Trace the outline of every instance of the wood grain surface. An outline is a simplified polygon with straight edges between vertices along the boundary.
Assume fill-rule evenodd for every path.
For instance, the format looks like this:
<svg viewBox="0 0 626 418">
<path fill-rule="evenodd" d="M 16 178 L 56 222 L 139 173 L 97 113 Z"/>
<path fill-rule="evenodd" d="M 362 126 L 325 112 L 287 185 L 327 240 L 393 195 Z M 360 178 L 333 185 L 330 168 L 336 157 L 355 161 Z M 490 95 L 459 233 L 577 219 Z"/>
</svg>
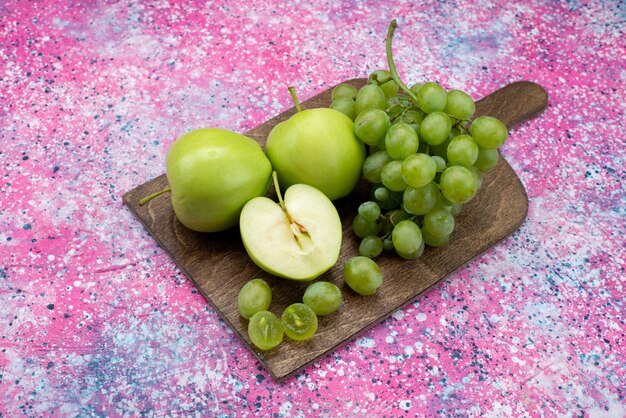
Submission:
<svg viewBox="0 0 626 418">
<path fill-rule="evenodd" d="M 286 337 L 281 345 L 264 353 L 252 345 L 247 335 L 247 321 L 237 313 L 237 294 L 242 285 L 256 277 L 264 278 L 272 288 L 273 300 L 270 309 L 279 316 L 284 308 L 293 302 L 300 302 L 307 283 L 300 283 L 274 277 L 258 268 L 247 256 L 236 227 L 222 233 L 206 234 L 190 231 L 176 220 L 168 194 L 160 196 L 143 206 L 138 205 L 139 199 L 168 186 L 166 176 L 162 175 L 126 193 L 123 198 L 126 204 L 208 301 L 231 327 L 275 379 L 282 380 L 378 323 L 457 269 L 515 231 L 527 216 L 528 201 L 525 189 L 508 163 L 502 157 L 496 168 L 485 175 L 483 185 L 474 199 L 464 207 L 456 222 L 456 228 L 450 242 L 442 248 L 427 248 L 423 256 L 410 262 L 388 252 L 376 259 L 384 275 L 383 285 L 375 295 L 366 297 L 358 295 L 346 286 L 340 274 L 345 260 L 358 254 L 359 239 L 351 232 L 351 223 L 359 204 L 368 198 L 368 187 L 363 181 L 352 194 L 335 202 L 342 220 L 344 233 L 340 259 L 334 267 L 316 280 L 332 281 L 342 290 L 343 302 L 339 312 L 319 318 L 318 332 L 312 339 L 302 342 L 293 341 Z M 535 83 L 522 81 L 509 84 L 477 102 L 476 115 L 491 115 L 499 118 L 510 128 L 542 112 L 547 105 L 547 92 Z M 294 107 L 245 134 L 263 145 L 271 128 L 295 113 Z M 329 105 L 331 88 L 302 103 L 303 108 L 325 107 Z M 364 84 L 364 78 L 348 81 L 358 87 Z M 512 136 L 509 140 L 522 140 Z"/>
</svg>

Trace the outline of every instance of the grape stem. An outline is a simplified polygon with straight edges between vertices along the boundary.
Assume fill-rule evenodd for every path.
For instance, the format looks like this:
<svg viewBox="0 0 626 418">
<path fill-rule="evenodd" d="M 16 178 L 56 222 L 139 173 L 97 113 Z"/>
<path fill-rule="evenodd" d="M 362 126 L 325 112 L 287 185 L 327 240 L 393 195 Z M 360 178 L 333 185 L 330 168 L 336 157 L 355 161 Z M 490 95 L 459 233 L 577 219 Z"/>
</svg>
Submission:
<svg viewBox="0 0 626 418">
<path fill-rule="evenodd" d="M 390 73 L 391 77 L 406 94 L 415 102 L 417 102 L 417 98 L 413 92 L 405 85 L 399 77 L 397 72 L 393 58 L 392 51 L 392 41 L 393 35 L 397 26 L 397 23 L 395 19 L 393 19 L 390 24 L 388 30 L 386 41 L 386 52 L 388 63 Z"/>
<path fill-rule="evenodd" d="M 291 86 L 289 87 L 288 88 L 289 93 L 290 92 L 292 99 L 298 112 L 302 111 L 302 109 L 301 105 L 294 88 L 295 87 Z"/>
<path fill-rule="evenodd" d="M 166 188 L 151 194 L 143 198 L 139 201 L 139 206 L 142 206 L 158 196 L 165 193 L 171 192 L 171 188 Z"/>
</svg>

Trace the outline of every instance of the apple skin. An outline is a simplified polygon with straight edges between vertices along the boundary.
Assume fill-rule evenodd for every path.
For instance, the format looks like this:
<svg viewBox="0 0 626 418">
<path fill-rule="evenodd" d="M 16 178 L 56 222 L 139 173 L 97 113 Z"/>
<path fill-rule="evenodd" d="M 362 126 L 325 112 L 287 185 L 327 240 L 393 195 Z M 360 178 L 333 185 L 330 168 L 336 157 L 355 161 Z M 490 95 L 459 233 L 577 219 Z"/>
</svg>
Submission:
<svg viewBox="0 0 626 418">
<path fill-rule="evenodd" d="M 256 265 L 267 272 L 276 276 L 297 281 L 311 281 L 332 267 L 338 260 L 342 239 L 342 225 L 336 208 L 326 195 L 314 187 L 304 184 L 296 184 L 286 190 L 284 197 L 285 212 L 279 204 L 266 197 L 258 197 L 250 200 L 243 208 L 239 224 L 242 240 L 247 253 Z M 298 245 L 289 217 L 306 230 L 310 239 L 303 237 Z"/>
<path fill-rule="evenodd" d="M 179 221 L 188 228 L 200 232 L 215 232 L 225 230 L 236 225 L 241 211 L 246 202 L 255 197 L 265 195 L 268 191 L 271 180 L 272 168 L 260 145 L 252 139 L 227 130 L 216 128 L 204 128 L 189 132 L 175 141 L 168 151 L 166 159 L 166 173 L 171 190 L 171 198 L 174 211 Z"/>
<path fill-rule="evenodd" d="M 354 130 L 354 123 L 344 114 L 329 108 L 314 108 L 300 111 L 287 120 L 277 125 L 271 130 L 266 143 L 266 153 L 278 175 L 281 186 L 286 188 L 292 185 L 301 183 L 313 186 L 325 193 L 331 201 L 349 194 L 355 187 L 362 175 L 362 165 L 366 156 L 364 144 L 355 137 Z"/>
</svg>

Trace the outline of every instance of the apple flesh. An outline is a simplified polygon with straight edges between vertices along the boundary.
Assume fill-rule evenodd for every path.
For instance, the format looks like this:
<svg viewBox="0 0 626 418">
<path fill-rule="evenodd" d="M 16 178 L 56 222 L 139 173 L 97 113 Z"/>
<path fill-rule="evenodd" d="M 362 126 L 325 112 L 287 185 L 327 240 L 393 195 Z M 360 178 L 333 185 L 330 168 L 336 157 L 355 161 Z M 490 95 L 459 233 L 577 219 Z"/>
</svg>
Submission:
<svg viewBox="0 0 626 418">
<path fill-rule="evenodd" d="M 308 184 L 322 191 L 329 199 L 334 200 L 348 195 L 355 187 L 361 177 L 363 164 L 365 157 L 365 148 L 363 143 L 357 139 L 354 133 L 354 124 L 347 116 L 335 110 L 327 108 L 299 110 L 294 116 L 274 127 L 267 138 L 266 153 L 283 187 L 288 187 L 295 184 Z"/>
<path fill-rule="evenodd" d="M 336 208 L 326 195 L 314 187 L 304 184 L 295 184 L 286 190 L 283 200 L 278 190 L 280 204 L 266 197 L 258 197 L 249 201 L 242 210 L 239 224 L 242 240 L 249 256 L 260 268 L 278 277 L 300 281 L 310 281 L 322 274 L 338 261 L 342 238 L 342 225 Z"/>
<path fill-rule="evenodd" d="M 227 130 L 216 128 L 205 128 L 189 132 L 174 142 L 167 153 L 166 162 L 166 172 L 171 191 L 172 205 L 176 216 L 181 223 L 190 229 L 201 232 L 215 232 L 224 230 L 236 225 L 243 207 L 250 199 L 267 194 L 271 180 L 272 167 L 259 144 L 250 138 Z"/>
</svg>

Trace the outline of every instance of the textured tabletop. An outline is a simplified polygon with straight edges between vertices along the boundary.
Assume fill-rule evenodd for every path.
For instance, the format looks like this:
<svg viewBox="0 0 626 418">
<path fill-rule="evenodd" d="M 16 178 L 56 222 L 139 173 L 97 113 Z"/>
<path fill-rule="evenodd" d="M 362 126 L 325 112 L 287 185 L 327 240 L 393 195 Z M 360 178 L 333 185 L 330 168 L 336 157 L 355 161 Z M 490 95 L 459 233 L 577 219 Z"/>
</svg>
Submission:
<svg viewBox="0 0 626 418">
<path fill-rule="evenodd" d="M 257 1 L 58 1 L 0 1 L 0 416 L 265 416 L 288 417 L 495 416 L 626 416 L 625 315 L 626 193 L 625 176 L 626 3 L 619 1 L 343 2 Z M 520 229 L 379 324 L 280 384 L 275 382 L 123 204 L 123 193 L 163 173 L 165 152 L 175 139 L 190 130 L 213 125 L 243 133 L 293 106 L 286 86 L 293 85 L 303 100 L 339 82 L 385 67 L 384 36 L 392 18 L 399 19 L 393 46 L 398 69 L 405 82 L 439 81 L 444 87 L 467 90 L 476 100 L 509 83 L 526 79 L 543 85 L 551 98 L 545 113 L 513 130 L 502 152 L 523 183 L 529 196 L 529 215 Z"/>
</svg>

